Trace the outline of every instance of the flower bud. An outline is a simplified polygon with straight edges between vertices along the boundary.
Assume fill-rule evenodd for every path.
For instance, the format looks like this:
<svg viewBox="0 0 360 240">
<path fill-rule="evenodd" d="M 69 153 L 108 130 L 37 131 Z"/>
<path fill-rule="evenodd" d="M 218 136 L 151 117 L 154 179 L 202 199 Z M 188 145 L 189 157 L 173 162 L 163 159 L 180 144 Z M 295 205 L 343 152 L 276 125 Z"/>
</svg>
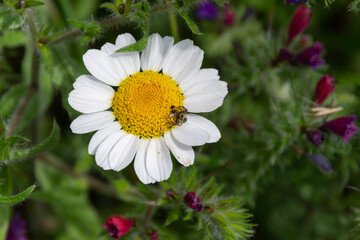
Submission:
<svg viewBox="0 0 360 240">
<path fill-rule="evenodd" d="M 198 212 L 199 212 L 203 211 L 204 207 L 200 202 L 200 198 L 196 196 L 195 192 L 191 191 L 192 192 L 188 192 L 184 197 L 184 199 L 187 204 L 190 208 L 194 209 Z"/>
<path fill-rule="evenodd" d="M 26 225 L 25 221 L 21 219 L 21 217 L 19 213 L 15 213 L 10 223 L 10 224 L 6 238 L 6 240 L 27 240 L 26 233 Z"/>
<path fill-rule="evenodd" d="M 210 1 L 203 1 L 197 5 L 197 10 L 196 12 L 197 18 L 201 19 L 205 19 L 214 20 L 218 18 L 218 11 L 215 3 L 214 3 Z"/>
<path fill-rule="evenodd" d="M 306 27 L 310 24 L 311 20 L 311 9 L 307 8 L 305 4 L 298 6 L 292 18 L 288 31 L 287 41 L 287 45 L 289 45 L 294 38 L 299 34 L 304 31 Z"/>
<path fill-rule="evenodd" d="M 317 104 L 321 105 L 331 93 L 335 90 L 336 86 L 337 85 L 333 84 L 334 80 L 334 78 L 329 75 L 326 75 L 319 79 L 319 80 L 317 84 L 314 96 L 314 100 Z"/>
<path fill-rule="evenodd" d="M 280 49 L 277 57 L 274 61 L 273 59 L 272 65 L 275 66 L 279 63 L 282 62 L 291 62 L 293 58 L 293 54 L 290 51 L 290 50 L 284 47 Z"/>
<path fill-rule="evenodd" d="M 159 233 L 154 229 L 148 229 L 147 234 L 151 240 L 158 240 L 159 238 Z"/>
<path fill-rule="evenodd" d="M 134 224 L 134 220 L 130 219 L 123 218 L 119 216 L 112 216 L 108 218 L 106 223 L 104 224 L 104 228 L 108 229 L 108 234 L 109 232 L 110 237 L 115 239 L 119 238 L 125 234 L 130 231 Z"/>
<path fill-rule="evenodd" d="M 235 17 L 235 13 L 229 8 L 226 8 L 225 10 L 224 17 L 224 23 L 225 25 L 229 25 L 230 26 L 234 24 L 236 19 Z"/>
<path fill-rule="evenodd" d="M 321 133 L 321 132 L 317 130 L 313 130 L 307 129 L 305 133 L 306 133 L 308 140 L 317 146 L 320 146 L 325 139 L 325 135 Z"/>
<path fill-rule="evenodd" d="M 348 142 L 350 137 L 354 135 L 358 132 L 358 129 L 354 123 L 356 117 L 355 115 L 351 115 L 349 116 L 343 116 L 335 119 L 331 121 L 326 122 L 319 128 L 322 130 L 328 131 L 338 135 L 342 137 L 346 142 Z"/>
<path fill-rule="evenodd" d="M 319 42 L 315 42 L 314 45 L 305 49 L 301 52 L 294 56 L 292 63 L 294 64 L 310 66 L 314 69 L 325 64 L 325 61 L 322 59 L 321 54 L 323 47 Z"/>
</svg>

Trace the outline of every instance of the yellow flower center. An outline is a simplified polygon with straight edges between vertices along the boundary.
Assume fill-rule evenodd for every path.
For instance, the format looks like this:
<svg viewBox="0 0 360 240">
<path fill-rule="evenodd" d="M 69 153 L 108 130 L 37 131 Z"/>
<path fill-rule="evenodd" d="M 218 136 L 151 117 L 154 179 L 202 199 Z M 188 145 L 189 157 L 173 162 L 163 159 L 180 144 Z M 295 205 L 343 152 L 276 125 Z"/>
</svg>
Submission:
<svg viewBox="0 0 360 240">
<path fill-rule="evenodd" d="M 184 98 L 180 88 L 175 81 L 168 76 L 164 74 L 152 71 L 146 71 L 142 72 L 139 72 L 123 80 L 120 84 L 118 89 L 115 93 L 112 102 L 113 113 L 119 122 L 125 132 L 142 137 L 143 138 L 159 137 L 164 133 L 177 125 L 174 122 L 174 117 L 170 117 L 172 108 L 182 106 Z"/>
</svg>

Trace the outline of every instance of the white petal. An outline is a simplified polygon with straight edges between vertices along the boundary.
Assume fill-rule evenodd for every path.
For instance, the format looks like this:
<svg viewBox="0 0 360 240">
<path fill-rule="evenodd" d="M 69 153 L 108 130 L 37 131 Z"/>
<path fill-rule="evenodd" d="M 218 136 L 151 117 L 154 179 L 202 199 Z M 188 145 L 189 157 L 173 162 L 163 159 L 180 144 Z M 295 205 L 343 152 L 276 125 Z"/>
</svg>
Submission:
<svg viewBox="0 0 360 240">
<path fill-rule="evenodd" d="M 80 112 L 85 113 L 92 113 L 102 111 L 107 109 L 111 107 L 112 101 L 114 94 L 114 90 L 102 89 L 98 88 L 94 88 L 86 86 L 78 87 L 70 92 L 69 96 L 68 101 L 71 107 Z"/>
<path fill-rule="evenodd" d="M 108 86 L 110 85 L 105 84 L 91 75 L 80 75 L 76 80 L 73 85 L 74 89 L 85 86 L 94 88 L 98 89 L 102 89 L 106 91 L 113 91 L 112 87 Z"/>
<path fill-rule="evenodd" d="M 141 139 L 139 143 L 136 155 L 134 162 L 134 166 L 135 172 L 142 183 L 147 184 L 156 182 L 149 174 L 146 169 L 146 156 L 148 145 L 150 141 L 151 140 L 145 139 Z"/>
<path fill-rule="evenodd" d="M 220 131 L 219 130 L 215 124 L 209 120 L 201 116 L 194 114 L 188 114 L 187 117 L 187 121 L 189 121 L 195 126 L 208 132 L 210 136 L 210 139 L 206 142 L 208 143 L 212 143 L 216 142 L 220 139 L 221 135 Z"/>
<path fill-rule="evenodd" d="M 202 82 L 193 86 L 185 91 L 184 92 L 185 99 L 189 97 L 195 96 L 198 95 L 211 93 L 212 94 L 220 96 L 225 97 L 228 92 L 227 89 L 227 83 L 223 81 L 215 80 L 213 81 Z"/>
<path fill-rule="evenodd" d="M 183 144 L 178 141 L 172 136 L 171 132 L 168 132 L 164 134 L 164 139 L 166 144 L 169 148 L 178 162 L 185 166 L 189 166 L 193 164 L 194 162 L 195 155 L 193 150 L 191 146 L 188 146 Z"/>
<path fill-rule="evenodd" d="M 102 51 L 110 55 L 110 54 L 114 53 L 117 49 L 116 45 L 112 44 L 107 42 L 108 43 L 106 43 L 101 47 L 101 51 Z"/>
<path fill-rule="evenodd" d="M 114 59 L 121 65 L 125 72 L 127 76 L 127 77 L 136 73 L 140 71 L 140 60 L 139 53 L 137 52 L 127 52 L 125 53 L 114 53 L 110 56 Z M 132 35 L 128 33 L 126 33 L 118 36 L 116 40 L 116 50 L 132 44 L 136 42 L 136 41 Z"/>
<path fill-rule="evenodd" d="M 160 71 L 162 67 L 161 64 L 167 52 L 172 45 L 174 41 L 175 40 L 171 37 L 166 37 L 163 39 L 160 35 L 156 33 L 157 34 L 152 34 L 148 39 L 148 43 L 141 55 L 141 66 L 142 70 L 152 70 L 157 72 Z"/>
<path fill-rule="evenodd" d="M 197 47 L 193 47 L 193 52 L 191 57 L 187 62 L 187 63 L 179 74 L 173 77 L 175 78 L 178 83 L 184 83 L 191 80 L 199 71 L 201 67 L 203 59 L 204 53 L 201 49 Z"/>
<path fill-rule="evenodd" d="M 203 112 L 210 112 L 216 109 L 223 104 L 224 96 L 212 94 L 213 93 L 206 93 L 208 94 L 204 94 L 194 95 L 190 97 L 185 98 L 183 104 L 184 102 L 184 107 L 190 112 L 196 113 Z"/>
<path fill-rule="evenodd" d="M 179 79 L 175 78 L 180 75 L 180 74 L 191 59 L 192 58 L 194 53 L 198 48 L 193 45 L 193 41 L 187 39 L 179 42 L 170 48 L 167 55 L 165 57 L 162 64 L 163 66 L 163 72 L 171 77 L 177 81 Z"/>
<path fill-rule="evenodd" d="M 87 133 L 101 129 L 108 126 L 109 125 L 113 122 L 115 118 L 112 112 L 110 111 L 101 111 L 103 112 L 99 112 L 87 114 L 83 114 L 78 117 L 71 123 L 70 127 L 73 133 L 75 133 L 80 134 Z"/>
<path fill-rule="evenodd" d="M 129 165 L 133 159 L 137 150 L 139 142 L 139 137 L 131 134 L 126 134 L 124 137 L 120 138 L 121 139 L 117 142 L 112 150 L 109 155 L 109 162 L 110 168 L 116 170 L 114 171 L 119 171 L 123 169 Z"/>
<path fill-rule="evenodd" d="M 192 79 L 185 79 L 183 83 L 179 84 L 182 91 L 185 91 L 190 88 L 200 83 L 205 83 L 209 81 L 215 81 L 220 79 L 219 75 L 218 74 L 218 70 L 214 69 L 201 69 L 195 74 L 196 75 L 190 78 Z"/>
<path fill-rule="evenodd" d="M 114 132 L 107 137 L 99 146 L 96 152 L 95 158 L 97 165 L 101 167 L 106 170 L 107 170 L 111 169 L 109 163 L 109 154 L 117 141 L 126 135 L 127 134 L 120 130 L 115 130 L 115 132 Z"/>
<path fill-rule="evenodd" d="M 121 64 L 116 60 L 111 57 L 106 53 L 102 51 L 94 49 L 90 49 L 84 54 L 83 59 L 85 65 L 87 69 L 93 76 L 106 83 L 113 86 L 118 86 L 122 79 L 125 79 L 127 76 Z"/>
<path fill-rule="evenodd" d="M 114 122 L 108 126 L 96 132 L 92 137 L 89 143 L 88 148 L 88 152 L 90 155 L 94 155 L 99 145 L 111 134 L 115 132 L 121 128 L 120 124 L 116 121 Z"/>
<path fill-rule="evenodd" d="M 148 146 L 146 157 L 146 167 L 147 171 L 151 177 L 157 181 L 162 181 L 166 180 L 170 177 L 172 169 L 172 163 L 171 159 L 170 152 L 164 141 L 163 137 L 158 137 L 160 138 L 152 138 Z"/>
<path fill-rule="evenodd" d="M 176 140 L 185 145 L 192 146 L 198 146 L 202 145 L 206 143 L 210 140 L 210 135 L 207 131 L 203 129 L 198 127 L 195 123 L 188 118 L 187 122 L 183 123 L 181 126 L 177 126 L 173 129 L 171 131 Z"/>
</svg>

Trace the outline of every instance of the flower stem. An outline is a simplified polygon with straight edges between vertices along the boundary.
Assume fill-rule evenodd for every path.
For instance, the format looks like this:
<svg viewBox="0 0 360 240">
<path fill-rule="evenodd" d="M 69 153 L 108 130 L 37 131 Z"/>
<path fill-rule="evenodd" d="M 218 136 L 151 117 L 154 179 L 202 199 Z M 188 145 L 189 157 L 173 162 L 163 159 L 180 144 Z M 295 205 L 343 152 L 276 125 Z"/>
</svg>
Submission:
<svg viewBox="0 0 360 240">
<path fill-rule="evenodd" d="M 169 14 L 169 18 L 171 31 L 172 35 L 174 38 L 174 39 L 176 43 L 179 39 L 179 33 L 177 21 L 176 16 L 174 12 L 170 11 Z"/>
</svg>

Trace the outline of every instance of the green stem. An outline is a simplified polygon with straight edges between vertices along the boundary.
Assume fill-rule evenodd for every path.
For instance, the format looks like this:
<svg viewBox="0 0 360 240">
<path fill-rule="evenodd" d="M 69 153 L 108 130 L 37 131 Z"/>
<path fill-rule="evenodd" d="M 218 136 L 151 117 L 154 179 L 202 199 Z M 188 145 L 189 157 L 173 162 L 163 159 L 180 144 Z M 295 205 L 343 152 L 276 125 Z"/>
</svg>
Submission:
<svg viewBox="0 0 360 240">
<path fill-rule="evenodd" d="M 169 17 L 171 32 L 173 37 L 174 37 L 176 43 L 179 39 L 179 33 L 177 21 L 175 13 L 171 11 L 170 13 L 169 11 Z"/>
</svg>

